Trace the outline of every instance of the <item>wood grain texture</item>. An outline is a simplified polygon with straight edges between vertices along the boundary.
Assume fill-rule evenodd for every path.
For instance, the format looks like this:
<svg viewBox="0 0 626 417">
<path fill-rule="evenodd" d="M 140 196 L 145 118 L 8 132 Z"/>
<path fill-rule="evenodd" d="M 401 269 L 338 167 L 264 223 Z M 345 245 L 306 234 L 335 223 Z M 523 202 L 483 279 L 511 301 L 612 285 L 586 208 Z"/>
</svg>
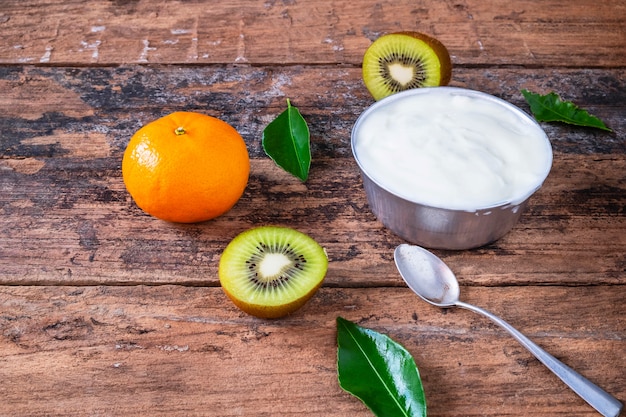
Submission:
<svg viewBox="0 0 626 417">
<path fill-rule="evenodd" d="M 542 122 L 554 149 L 554 168 L 513 231 L 486 247 L 465 251 L 436 251 L 460 278 L 462 299 L 497 313 L 558 358 L 626 402 L 623 362 L 626 352 L 626 28 L 626 6 L 619 0 L 426 1 L 234 0 L 173 2 L 140 0 L 64 1 L 5 0 L 0 3 L 0 382 L 0 416 L 146 416 L 371 416 L 363 404 L 338 387 L 336 364 L 336 316 L 387 334 L 404 345 L 416 359 L 424 384 L 430 417 L 493 416 L 596 416 L 595 412 L 502 330 L 478 315 L 464 310 L 442 310 L 423 303 L 407 289 L 393 265 L 392 251 L 402 240 L 384 228 L 370 212 L 350 146 L 350 131 L 359 114 L 374 102 L 362 83 L 360 65 L 364 50 L 380 33 L 417 29 L 435 36 L 449 48 L 454 65 L 452 84 L 493 94 L 529 111 L 520 89 L 543 93 L 554 91 L 605 121 L 613 133 Z M 130 137 L 140 126 L 175 110 L 197 111 L 222 118 L 243 134 L 252 160 L 251 178 L 242 199 L 229 213 L 212 221 L 190 225 L 169 224 L 147 216 L 132 201 L 121 180 L 121 158 Z M 326 248 L 331 262 L 324 285 L 304 308 L 283 320 L 258 320 L 237 310 L 218 285 L 217 266 L 222 249 L 237 233 L 262 224 L 283 224 L 310 234 Z M 287 98 L 301 110 L 311 129 L 313 161 L 310 179 L 304 184 L 277 168 L 261 150 L 262 129 L 285 108 Z"/>
<path fill-rule="evenodd" d="M 270 64 L 360 64 L 364 49 L 382 33 L 403 30 L 416 30 L 436 36 L 448 47 L 455 64 L 583 66 L 593 61 L 594 66 L 622 66 L 626 59 L 624 48 L 626 6 L 619 0 L 598 1 L 590 7 L 586 0 L 565 0 L 500 2 L 474 0 L 433 2 L 422 0 L 407 2 L 384 1 L 340 2 L 325 0 L 310 2 L 266 0 L 231 0 L 208 4 L 204 2 L 128 1 L 45 1 L 6 0 L 0 7 L 0 24 L 4 41 L 0 47 L 0 63 L 106 65 L 124 63 L 161 64 L 183 63 Z"/>
<path fill-rule="evenodd" d="M 245 229 L 260 224 L 283 224 L 309 233 L 327 248 L 332 261 L 326 285 L 353 286 L 400 285 L 391 260 L 392 249 L 402 241 L 383 228 L 370 213 L 357 168 L 350 151 L 350 130 L 358 114 L 372 103 L 355 70 L 294 67 L 269 70 L 233 67 L 204 68 L 144 67 L 80 69 L 27 67 L 20 70 L 4 69 L 0 81 L 14 94 L 1 105 L 3 138 L 1 219 L 5 249 L 0 251 L 1 283 L 48 284 L 111 284 L 174 283 L 217 286 L 217 260 L 228 241 Z M 540 91 L 551 87 L 544 79 L 569 80 L 560 89 L 604 119 L 616 132 L 608 133 L 544 124 L 556 152 L 552 171 L 543 188 L 535 195 L 520 224 L 505 238 L 489 246 L 464 254 L 445 255 L 459 274 L 472 284 L 504 285 L 539 282 L 577 284 L 623 283 L 626 248 L 624 209 L 626 205 L 626 164 L 621 156 L 626 150 L 626 120 L 618 104 L 626 99 L 623 89 L 604 87 L 619 84 L 624 70 L 565 70 L 558 74 L 538 71 L 491 70 L 489 75 L 475 69 L 457 73 L 455 84 L 484 89 L 524 107 L 519 89 L 528 88 Z M 120 168 L 122 153 L 132 133 L 144 123 L 178 109 L 205 112 L 227 120 L 243 134 L 252 158 L 251 179 L 243 197 L 232 211 L 213 221 L 195 225 L 172 225 L 148 217 L 135 206 L 123 185 Z M 298 105 L 311 126 L 313 161 L 310 179 L 305 185 L 281 171 L 262 152 L 260 142 L 263 127 L 284 108 L 286 96 Z M 48 91 L 53 93 L 49 99 L 32 100 Z M 586 92 L 577 91 L 576 85 L 587 85 Z M 26 94 L 23 107 L 16 97 Z M 602 90 L 604 101 L 593 94 Z"/>
<path fill-rule="evenodd" d="M 1 280 L 6 284 L 107 284 L 172 283 L 200 285 L 217 285 L 217 264 L 222 250 L 235 235 L 250 227 L 265 224 L 280 224 L 296 228 L 311 235 L 327 249 L 331 263 L 325 285 L 357 286 L 401 285 L 391 258 L 394 247 L 403 242 L 379 225 L 369 210 L 354 162 L 346 159 L 316 160 L 308 184 L 304 185 L 279 172 L 270 160 L 252 160 L 252 177 L 243 197 L 229 213 L 213 221 L 191 225 L 175 225 L 151 218 L 136 207 L 125 191 L 118 169 L 90 164 L 92 171 L 84 172 L 78 167 L 69 175 L 67 166 L 44 167 L 36 174 L 5 172 L 0 183 L 4 189 L 0 220 L 4 249 L 0 252 Z M 557 284 L 624 284 L 623 268 L 626 262 L 626 225 L 623 208 L 626 202 L 625 161 L 599 155 L 583 156 L 563 155 L 556 158 L 550 178 L 532 200 L 520 223 L 500 241 L 476 250 L 441 254 L 468 284 L 503 285 L 532 283 Z"/>
<path fill-rule="evenodd" d="M 553 416 L 565 407 L 575 416 L 593 416 L 593 412 L 512 338 L 487 320 L 467 311 L 438 309 L 418 300 L 408 289 L 323 289 L 301 310 L 287 319 L 272 321 L 253 319 L 234 308 L 220 289 L 173 286 L 145 287 L 19 287 L 3 287 L 0 296 L 11 300 L 0 305 L 0 374 L 1 414 L 49 415 L 47 409 L 63 410 L 65 416 L 93 414 L 255 416 L 294 415 L 371 416 L 364 406 L 339 388 L 336 375 L 336 319 L 338 315 L 394 337 L 413 354 L 423 377 L 430 416 L 484 415 L 475 404 L 495 415 L 519 415 L 520 409 Z M 622 359 L 626 322 L 623 315 L 607 314 L 608 319 L 584 313 L 599 303 L 616 306 L 622 302 L 624 294 L 603 286 L 584 288 L 557 287 L 538 293 L 535 288 L 472 288 L 462 295 L 466 300 L 496 311 L 556 356 L 619 396 L 625 395 L 621 371 L 611 365 Z M 28 402 L 23 395 L 25 385 L 30 388 Z"/>
</svg>

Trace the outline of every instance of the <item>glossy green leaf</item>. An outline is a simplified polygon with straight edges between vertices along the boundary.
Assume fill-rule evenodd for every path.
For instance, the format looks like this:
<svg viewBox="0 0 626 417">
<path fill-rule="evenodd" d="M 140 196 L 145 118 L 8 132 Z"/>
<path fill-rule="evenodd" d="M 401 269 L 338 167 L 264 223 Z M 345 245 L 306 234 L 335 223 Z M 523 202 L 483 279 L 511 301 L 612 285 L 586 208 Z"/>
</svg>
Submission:
<svg viewBox="0 0 626 417">
<path fill-rule="evenodd" d="M 387 336 L 359 326 L 351 321 L 337 317 L 338 368 L 338 377 L 340 385 L 343 389 L 360 399 L 377 417 L 426 417 L 426 401 L 418 369 L 413 358 L 407 350 Z"/>
<path fill-rule="evenodd" d="M 581 109 L 571 102 L 562 100 L 556 93 L 552 92 L 546 95 L 536 94 L 524 89 L 522 93 L 529 105 L 534 117 L 539 121 L 550 122 L 556 121 L 581 126 L 592 127 L 608 131 L 611 131 L 600 119 L 590 114 L 585 110 Z"/>
<path fill-rule="evenodd" d="M 311 161 L 310 140 L 310 135 L 308 125 L 297 108 L 291 105 L 290 101 L 287 99 L 287 109 L 283 112 L 275 119 L 267 125 L 263 132 L 262 145 L 265 152 L 275 163 L 286 171 L 297 177 L 303 182 L 307 180 Z"/>
</svg>

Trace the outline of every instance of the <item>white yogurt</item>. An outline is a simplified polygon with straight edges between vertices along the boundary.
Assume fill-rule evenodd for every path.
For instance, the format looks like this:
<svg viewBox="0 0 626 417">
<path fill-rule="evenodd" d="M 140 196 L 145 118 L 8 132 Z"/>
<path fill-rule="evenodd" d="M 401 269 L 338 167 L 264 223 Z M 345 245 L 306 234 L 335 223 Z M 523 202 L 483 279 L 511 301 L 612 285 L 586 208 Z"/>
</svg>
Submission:
<svg viewBox="0 0 626 417">
<path fill-rule="evenodd" d="M 376 104 L 362 115 L 355 128 L 352 141 L 355 156 L 361 168 L 371 179 L 390 192 L 411 201 L 435 207 L 469 211 L 504 204 L 520 204 L 540 186 L 550 170 L 552 159 L 552 151 L 548 138 L 536 122 L 516 107 L 492 96 L 474 91 L 450 87 L 434 87 L 410 94 L 400 93 Z"/>
</svg>

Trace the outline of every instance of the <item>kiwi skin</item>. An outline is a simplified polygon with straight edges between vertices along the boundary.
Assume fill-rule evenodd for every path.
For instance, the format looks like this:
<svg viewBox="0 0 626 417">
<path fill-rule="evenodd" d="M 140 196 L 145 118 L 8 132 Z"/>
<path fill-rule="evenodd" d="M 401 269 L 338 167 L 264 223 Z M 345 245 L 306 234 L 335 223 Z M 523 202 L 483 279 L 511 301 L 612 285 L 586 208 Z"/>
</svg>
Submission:
<svg viewBox="0 0 626 417">
<path fill-rule="evenodd" d="M 238 308 L 246 313 L 259 318 L 268 319 L 275 319 L 284 317 L 296 311 L 306 304 L 309 299 L 314 295 L 321 285 L 322 281 L 317 286 L 311 289 L 312 290 L 300 298 L 290 303 L 284 304 L 280 306 L 268 306 L 257 304 L 252 304 L 246 303 L 238 299 L 235 295 L 224 289 L 225 293 Z"/>
<path fill-rule="evenodd" d="M 452 63 L 449 52 L 444 44 L 437 39 L 433 37 L 420 32 L 412 31 L 404 31 L 399 33 L 414 37 L 423 41 L 431 47 L 438 57 L 440 62 L 440 80 L 439 85 L 442 86 L 448 85 L 451 79 L 452 67 Z"/>
<path fill-rule="evenodd" d="M 245 231 L 234 238 L 224 251 L 220 260 L 218 273 L 223 290 L 230 300 L 240 309 L 249 314 L 260 318 L 273 319 L 283 317 L 294 312 L 303 306 L 316 292 L 322 284 L 328 268 L 328 260 L 325 250 L 310 237 L 293 229 L 277 226 L 263 226 Z M 236 285 L 235 280 L 240 282 L 246 275 L 240 268 L 243 259 L 250 259 L 255 254 L 245 247 L 256 246 L 262 243 L 271 246 L 279 242 L 267 241 L 259 241 L 260 237 L 258 231 L 263 236 L 279 234 L 283 241 L 285 236 L 290 236 L 294 245 L 306 248 L 304 255 L 310 256 L 306 261 L 314 269 L 310 270 L 308 278 L 303 277 L 301 283 L 313 284 L 305 292 L 298 294 L 296 299 L 292 295 L 286 296 L 284 301 L 280 300 L 270 304 L 266 304 L 255 302 L 246 295 L 245 290 L 241 290 L 241 285 Z"/>
<path fill-rule="evenodd" d="M 363 65 L 363 78 L 368 89 L 376 101 L 397 92 L 412 88 L 441 86 L 446 85 L 450 82 L 452 73 L 452 64 L 449 52 L 445 46 L 438 39 L 423 33 L 415 31 L 403 31 L 386 34 L 380 37 L 369 47 L 364 56 Z M 407 86 L 403 86 L 395 88 L 389 86 L 386 82 L 391 81 L 380 74 L 381 68 L 381 64 L 387 56 L 380 56 L 381 48 L 376 48 L 376 43 L 380 44 L 390 39 L 390 37 L 396 37 L 399 39 L 403 37 L 409 37 L 417 40 L 423 42 L 420 52 L 429 56 L 428 62 L 431 62 L 429 74 L 427 78 L 421 84 L 417 85 L 418 80 L 414 80 Z M 438 64 L 433 66 L 432 62 Z M 426 70 L 423 66 L 421 69 Z"/>
</svg>

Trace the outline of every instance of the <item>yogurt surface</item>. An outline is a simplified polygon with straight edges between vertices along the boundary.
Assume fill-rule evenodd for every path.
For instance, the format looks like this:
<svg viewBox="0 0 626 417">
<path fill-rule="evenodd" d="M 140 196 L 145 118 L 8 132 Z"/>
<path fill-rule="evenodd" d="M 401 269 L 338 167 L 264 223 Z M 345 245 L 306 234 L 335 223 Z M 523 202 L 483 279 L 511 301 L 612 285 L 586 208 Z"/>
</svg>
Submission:
<svg viewBox="0 0 626 417">
<path fill-rule="evenodd" d="M 354 129 L 352 143 L 355 158 L 368 177 L 390 192 L 411 201 L 435 207 L 470 211 L 508 203 L 515 204 L 521 203 L 541 185 L 550 170 L 552 159 L 552 150 L 546 135 L 534 120 L 517 108 L 492 96 L 474 91 L 451 87 L 435 87 L 409 94 L 400 93 L 376 104 L 361 116 Z"/>
</svg>

